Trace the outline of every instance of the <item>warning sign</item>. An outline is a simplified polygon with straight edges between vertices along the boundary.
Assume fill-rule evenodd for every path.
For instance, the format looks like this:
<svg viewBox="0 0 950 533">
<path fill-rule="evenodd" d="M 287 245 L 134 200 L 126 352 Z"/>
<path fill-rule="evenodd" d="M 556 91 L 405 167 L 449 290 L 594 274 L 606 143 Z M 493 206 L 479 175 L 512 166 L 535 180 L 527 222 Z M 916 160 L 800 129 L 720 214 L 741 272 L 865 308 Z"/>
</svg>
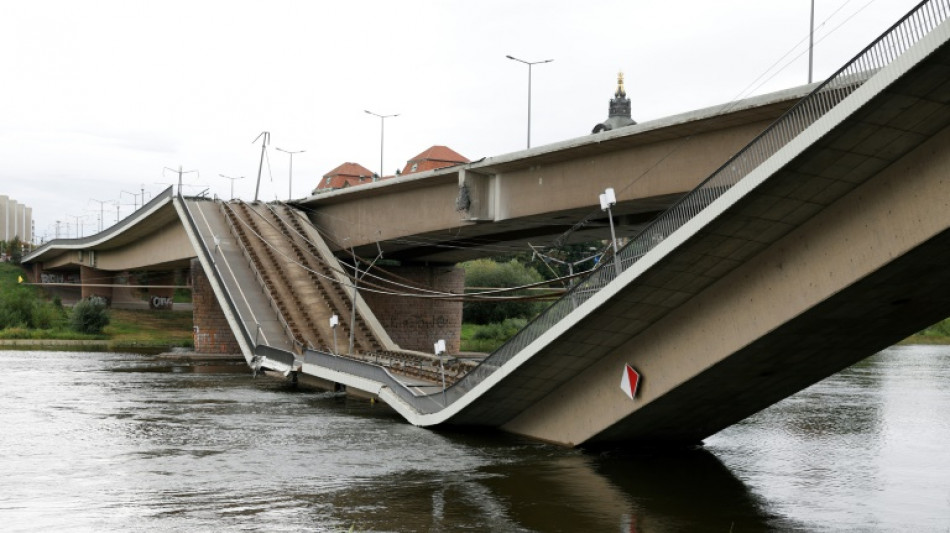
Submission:
<svg viewBox="0 0 950 533">
<path fill-rule="evenodd" d="M 628 364 L 626 364 L 624 369 L 620 387 L 632 401 L 636 396 L 641 376 L 633 367 Z"/>
</svg>

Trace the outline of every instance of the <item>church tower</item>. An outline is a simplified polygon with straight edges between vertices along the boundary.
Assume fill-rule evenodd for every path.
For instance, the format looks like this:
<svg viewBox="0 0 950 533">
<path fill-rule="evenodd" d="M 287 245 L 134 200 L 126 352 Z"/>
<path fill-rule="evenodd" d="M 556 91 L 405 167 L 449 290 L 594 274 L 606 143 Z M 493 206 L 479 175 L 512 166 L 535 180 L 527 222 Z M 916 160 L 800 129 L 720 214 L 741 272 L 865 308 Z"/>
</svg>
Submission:
<svg viewBox="0 0 950 533">
<path fill-rule="evenodd" d="M 618 75 L 618 86 L 613 98 L 609 103 L 608 120 L 598 124 L 593 128 L 592 134 L 637 124 L 631 117 L 631 107 L 630 100 L 627 98 L 624 86 L 623 74 L 621 71 Z"/>
</svg>

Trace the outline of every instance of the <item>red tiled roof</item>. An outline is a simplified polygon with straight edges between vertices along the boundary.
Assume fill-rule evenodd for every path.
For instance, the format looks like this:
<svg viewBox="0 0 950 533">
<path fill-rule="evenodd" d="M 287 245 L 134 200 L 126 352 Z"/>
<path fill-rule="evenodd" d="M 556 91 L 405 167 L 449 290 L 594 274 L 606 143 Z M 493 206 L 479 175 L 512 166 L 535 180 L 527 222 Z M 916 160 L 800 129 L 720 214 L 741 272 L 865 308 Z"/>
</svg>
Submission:
<svg viewBox="0 0 950 533">
<path fill-rule="evenodd" d="M 373 176 L 373 172 L 357 163 L 347 162 L 340 165 L 326 174 L 325 173 L 324 177 L 341 175 L 355 177 L 364 176 L 369 177 Z"/>
<path fill-rule="evenodd" d="M 468 159 L 449 148 L 445 146 L 436 145 L 431 147 L 418 155 L 410 159 L 402 172 L 403 175 L 441 168 L 463 163 L 469 163 Z"/>
<path fill-rule="evenodd" d="M 350 162 L 346 162 L 335 168 L 323 176 L 315 190 L 334 189 L 371 182 L 373 177 L 373 172 L 359 164 Z"/>
</svg>

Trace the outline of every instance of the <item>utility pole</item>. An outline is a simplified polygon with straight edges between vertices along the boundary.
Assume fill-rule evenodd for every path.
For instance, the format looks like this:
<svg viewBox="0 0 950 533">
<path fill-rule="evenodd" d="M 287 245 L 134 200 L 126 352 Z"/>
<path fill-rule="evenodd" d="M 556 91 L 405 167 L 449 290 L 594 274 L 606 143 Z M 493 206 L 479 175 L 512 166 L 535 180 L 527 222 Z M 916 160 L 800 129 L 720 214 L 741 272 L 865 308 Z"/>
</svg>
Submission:
<svg viewBox="0 0 950 533">
<path fill-rule="evenodd" d="M 183 171 L 180 164 L 177 170 L 168 167 L 164 167 L 163 172 L 164 177 L 164 171 L 167 170 L 174 172 L 178 174 L 178 195 L 181 196 L 182 186 L 182 178 L 183 174 L 190 173 L 194 173 L 198 174 L 199 179 L 201 174 L 196 170 Z M 144 207 L 144 186 L 142 190 L 143 202 Z"/>
<path fill-rule="evenodd" d="M 814 0 L 811 0 L 810 30 L 809 35 L 809 62 L 808 79 L 808 83 L 811 84 L 813 80 L 813 55 L 814 33 L 814 18 L 815 4 Z"/>
<path fill-rule="evenodd" d="M 254 202 L 258 201 L 260 181 L 261 177 L 263 164 L 266 153 L 266 147 L 270 140 L 270 133 L 264 130 L 252 143 L 252 144 L 257 142 L 257 140 L 263 137 L 261 155 L 254 198 Z"/>
<path fill-rule="evenodd" d="M 292 187 L 293 167 L 293 155 L 306 152 L 306 150 L 292 151 L 282 149 L 278 147 L 276 149 L 283 152 L 288 154 L 290 157 L 289 177 L 288 200 L 293 199 Z"/>
<path fill-rule="evenodd" d="M 510 55 L 506 55 L 507 58 L 524 64 L 528 66 L 528 109 L 527 132 L 527 148 L 530 148 L 531 144 L 531 102 L 532 68 L 535 65 L 549 63 L 553 61 L 552 59 L 531 62 L 514 57 Z"/>
<path fill-rule="evenodd" d="M 231 183 L 230 190 L 231 191 L 229 200 L 233 200 L 234 198 L 234 190 L 233 192 L 234 185 L 234 181 L 240 179 L 244 179 L 244 177 L 243 176 L 239 177 L 232 177 L 221 174 L 219 174 L 219 176 L 224 178 L 230 180 Z"/>
<path fill-rule="evenodd" d="M 80 221 L 82 217 L 77 215 L 66 215 L 76 220 L 76 239 L 80 238 L 81 227 L 81 223 Z"/>
<path fill-rule="evenodd" d="M 104 212 L 104 203 L 111 203 L 111 200 L 102 200 L 90 199 L 90 201 L 96 202 L 100 204 L 99 227 L 99 232 L 103 232 Z"/>
<path fill-rule="evenodd" d="M 134 211 L 138 209 L 138 205 L 137 200 L 138 194 L 122 190 L 121 192 L 120 190 L 120 196 L 121 198 L 121 194 L 127 194 L 133 196 L 133 211 Z"/>
<path fill-rule="evenodd" d="M 383 166 L 384 144 L 384 129 L 385 119 L 388 118 L 398 117 L 400 114 L 381 115 L 368 110 L 363 110 L 368 114 L 378 117 L 381 121 L 381 129 L 380 152 L 380 164 L 379 179 L 383 179 Z"/>
</svg>

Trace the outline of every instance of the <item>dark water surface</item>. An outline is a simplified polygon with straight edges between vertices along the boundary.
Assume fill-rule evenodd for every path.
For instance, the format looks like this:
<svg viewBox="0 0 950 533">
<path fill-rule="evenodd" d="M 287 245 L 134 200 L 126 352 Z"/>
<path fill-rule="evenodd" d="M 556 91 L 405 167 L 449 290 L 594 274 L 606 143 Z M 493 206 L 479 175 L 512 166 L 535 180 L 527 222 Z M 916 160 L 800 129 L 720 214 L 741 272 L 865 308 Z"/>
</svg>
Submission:
<svg viewBox="0 0 950 533">
<path fill-rule="evenodd" d="M 4 377 L 0 390 L 0 531 L 347 531 L 561 531 L 656 532 L 701 531 L 950 531 L 950 348 L 915 346 L 889 349 L 709 439 L 705 449 L 675 454 L 583 453 L 501 435 L 442 433 L 411 427 L 382 406 L 311 391 L 296 390 L 279 381 L 251 377 L 242 366 L 178 364 L 151 356 L 100 353 L 0 351 Z"/>
</svg>

